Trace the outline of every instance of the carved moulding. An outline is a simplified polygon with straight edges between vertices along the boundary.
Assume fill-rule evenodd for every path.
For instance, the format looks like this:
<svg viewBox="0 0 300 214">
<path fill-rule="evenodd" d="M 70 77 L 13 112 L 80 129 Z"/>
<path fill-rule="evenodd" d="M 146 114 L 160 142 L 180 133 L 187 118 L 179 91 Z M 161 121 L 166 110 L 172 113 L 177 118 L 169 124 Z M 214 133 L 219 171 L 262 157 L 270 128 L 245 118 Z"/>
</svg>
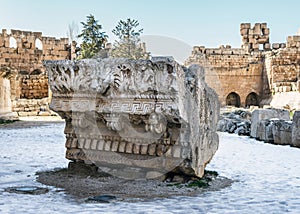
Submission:
<svg viewBox="0 0 300 214">
<path fill-rule="evenodd" d="M 48 71 L 50 87 L 53 93 L 50 107 L 66 119 L 66 158 L 75 161 L 82 161 L 95 164 L 102 170 L 118 176 L 127 177 L 130 170 L 130 176 L 150 178 L 173 171 L 178 171 L 193 176 L 203 176 L 205 166 L 212 158 L 218 147 L 218 137 L 216 133 L 216 127 L 219 111 L 219 105 L 217 95 L 205 82 L 203 69 L 196 65 L 186 68 L 176 63 L 172 58 L 155 57 L 150 60 L 135 60 L 119 58 L 105 59 L 88 59 L 76 61 L 45 61 L 44 65 Z"/>
</svg>

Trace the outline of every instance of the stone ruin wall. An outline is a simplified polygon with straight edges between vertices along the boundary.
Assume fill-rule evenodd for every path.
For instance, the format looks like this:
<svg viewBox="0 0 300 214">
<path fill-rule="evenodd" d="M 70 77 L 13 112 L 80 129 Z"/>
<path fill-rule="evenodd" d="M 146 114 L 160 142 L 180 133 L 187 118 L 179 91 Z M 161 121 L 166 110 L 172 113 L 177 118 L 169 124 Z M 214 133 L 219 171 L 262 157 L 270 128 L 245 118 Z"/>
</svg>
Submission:
<svg viewBox="0 0 300 214">
<path fill-rule="evenodd" d="M 49 96 L 48 87 L 48 78 L 47 76 L 43 74 L 36 75 L 30 74 L 32 75 L 23 75 L 20 83 L 21 87 L 21 91 L 20 96 L 21 99 L 41 99 Z"/>
<path fill-rule="evenodd" d="M 220 101 L 224 106 L 226 103 L 226 97 L 232 92 L 239 94 L 240 98 L 241 105 L 245 105 L 246 99 L 250 92 L 254 92 L 261 95 L 261 86 L 263 83 L 261 78 L 263 65 L 262 63 L 252 63 L 254 62 L 258 62 L 261 60 L 262 56 L 259 52 L 254 55 L 249 56 L 247 52 L 242 49 L 236 49 L 229 46 L 221 46 L 220 48 L 208 49 L 203 46 L 201 47 L 194 47 L 191 58 L 190 56 L 186 63 L 188 64 L 199 63 L 206 66 L 207 73 L 206 75 L 211 77 L 210 85 L 215 89 L 219 96 Z M 241 84 L 235 84 L 239 82 Z M 230 79 L 228 78 L 230 75 Z"/>
<path fill-rule="evenodd" d="M 32 115 L 37 115 L 41 108 L 46 108 L 48 104 L 48 98 L 49 94 L 48 87 L 48 78 L 42 63 L 43 60 L 47 60 L 70 59 L 71 55 L 71 46 L 66 38 L 57 39 L 53 37 L 43 37 L 41 32 L 35 32 L 16 30 L 11 30 L 10 34 L 4 28 L 0 34 L 0 67 L 3 71 L 4 68 L 9 68 L 12 75 L 10 78 L 12 105 L 12 111 L 17 111 L 21 116 Z M 35 98 L 35 102 L 31 100 Z M 43 102 L 43 106 L 39 104 Z"/>
<path fill-rule="evenodd" d="M 287 39 L 286 48 L 282 48 L 272 51 L 268 57 L 272 58 L 271 59 L 271 68 L 270 68 L 272 76 L 270 77 L 272 86 L 273 92 L 280 92 L 299 91 L 299 84 L 300 58 L 300 36 L 289 36 Z"/>
<path fill-rule="evenodd" d="M 300 92 L 299 84 L 300 76 L 300 36 L 289 36 L 286 43 L 276 43 L 270 44 L 269 39 L 270 30 L 265 23 L 256 23 L 253 27 L 248 23 L 242 23 L 240 27 L 240 31 L 242 39 L 242 44 L 241 48 L 232 48 L 228 45 L 217 48 L 207 48 L 203 46 L 195 46 L 190 57 L 186 60 L 185 65 L 196 63 L 203 65 L 207 70 L 206 76 L 212 76 L 211 86 L 217 91 L 222 105 L 232 104 L 236 102 L 235 97 L 229 97 L 233 94 L 239 98 L 239 104 L 236 106 L 247 106 L 255 104 L 255 96 L 258 105 L 269 105 L 278 93 L 283 96 L 283 93 L 294 92 L 291 99 Z M 300 107 L 300 102 L 296 101 L 295 106 Z"/>
<path fill-rule="evenodd" d="M 242 49 L 246 50 L 247 52 L 263 50 L 270 50 L 271 46 L 269 42 L 269 38 L 270 30 L 271 29 L 267 28 L 267 23 L 256 23 L 251 29 L 251 24 L 249 23 L 242 23 L 240 26 L 240 33 L 242 37 Z"/>
<path fill-rule="evenodd" d="M 241 48 L 233 48 L 228 45 L 217 48 L 207 48 L 203 46 L 195 46 L 190 57 L 186 61 L 186 66 L 195 63 L 199 63 L 207 69 L 206 76 L 209 83 L 217 92 L 222 105 L 231 104 L 237 104 L 242 106 L 257 105 L 268 105 L 281 96 L 281 99 L 274 101 L 280 104 L 284 102 L 288 94 L 290 100 L 294 100 L 295 106 L 300 106 L 300 100 L 295 100 L 295 96 L 300 90 L 300 86 L 299 82 L 300 78 L 300 35 L 288 36 L 286 43 L 276 43 L 270 44 L 269 37 L 270 30 L 265 23 L 256 23 L 253 27 L 248 23 L 242 23 L 240 26 L 240 32 L 242 39 L 242 44 Z M 43 60 L 69 59 L 73 57 L 76 44 L 68 45 L 68 39 L 57 39 L 53 37 L 44 37 L 41 32 L 36 32 L 13 30 L 9 33 L 4 29 L 0 35 L 0 70 L 10 67 L 10 78 L 12 109 L 14 111 L 23 112 L 22 115 L 36 115 L 40 108 L 46 108 L 48 103 L 48 79 L 42 64 Z M 33 103 L 31 99 L 37 99 Z M 46 103 L 41 106 L 40 103 Z"/>
</svg>

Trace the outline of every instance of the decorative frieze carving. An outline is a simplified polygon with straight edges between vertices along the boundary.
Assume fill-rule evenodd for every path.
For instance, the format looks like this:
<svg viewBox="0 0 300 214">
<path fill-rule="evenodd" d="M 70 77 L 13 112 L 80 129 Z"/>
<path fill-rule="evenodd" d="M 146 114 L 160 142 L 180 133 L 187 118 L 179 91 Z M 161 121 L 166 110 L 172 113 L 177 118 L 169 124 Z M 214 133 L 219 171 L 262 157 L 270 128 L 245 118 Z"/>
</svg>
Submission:
<svg viewBox="0 0 300 214">
<path fill-rule="evenodd" d="M 69 160 L 91 162 L 101 168 L 105 167 L 111 168 L 111 173 L 118 175 L 116 168 L 121 165 L 125 167 L 138 167 L 144 170 L 158 171 L 163 174 L 179 168 L 186 174 L 199 176 L 203 176 L 205 165 L 210 161 L 218 146 L 218 137 L 216 133 L 216 126 L 219 110 L 219 105 L 216 93 L 206 85 L 202 68 L 196 65 L 186 68 L 178 64 L 171 58 L 158 57 L 151 60 L 135 60 L 118 58 L 108 59 L 88 59 L 76 61 L 45 61 L 44 64 L 48 71 L 50 87 L 53 93 L 52 97 L 51 108 L 66 119 L 66 156 Z"/>
</svg>

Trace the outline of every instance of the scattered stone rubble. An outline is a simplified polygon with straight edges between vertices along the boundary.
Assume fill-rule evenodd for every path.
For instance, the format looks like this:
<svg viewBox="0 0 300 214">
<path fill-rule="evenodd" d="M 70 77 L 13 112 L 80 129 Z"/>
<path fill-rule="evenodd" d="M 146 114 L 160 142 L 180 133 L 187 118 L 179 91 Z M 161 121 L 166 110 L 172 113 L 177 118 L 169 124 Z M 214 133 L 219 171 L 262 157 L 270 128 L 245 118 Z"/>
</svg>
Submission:
<svg viewBox="0 0 300 214">
<path fill-rule="evenodd" d="M 271 143 L 281 145 L 288 145 L 298 147 L 300 147 L 300 111 L 295 111 L 292 121 L 290 118 L 290 111 L 283 109 L 277 109 L 271 108 L 269 109 L 257 109 L 252 112 L 244 110 L 239 109 L 232 112 L 227 112 L 222 114 L 217 126 L 218 131 L 233 133 L 241 135 L 246 135 L 268 143 Z"/>
<path fill-rule="evenodd" d="M 222 114 L 217 126 L 217 130 L 223 132 L 236 133 L 234 134 L 250 136 L 250 132 L 251 120 L 250 122 L 251 116 L 251 112 L 249 111 L 239 109 L 232 112 L 227 112 Z"/>
</svg>

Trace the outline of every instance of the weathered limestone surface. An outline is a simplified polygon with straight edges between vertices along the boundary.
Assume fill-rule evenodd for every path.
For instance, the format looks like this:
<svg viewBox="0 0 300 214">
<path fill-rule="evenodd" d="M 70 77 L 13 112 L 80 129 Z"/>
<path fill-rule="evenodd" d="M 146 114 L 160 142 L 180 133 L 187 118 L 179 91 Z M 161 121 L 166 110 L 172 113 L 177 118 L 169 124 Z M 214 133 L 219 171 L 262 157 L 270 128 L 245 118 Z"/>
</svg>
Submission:
<svg viewBox="0 0 300 214">
<path fill-rule="evenodd" d="M 267 143 L 272 143 L 282 145 L 292 145 L 292 121 L 287 121 L 275 118 L 271 119 L 264 119 L 258 122 L 257 130 L 256 139 L 264 141 Z"/>
<path fill-rule="evenodd" d="M 288 110 L 276 109 L 257 109 L 252 112 L 253 120 L 251 117 L 251 112 L 239 109 L 234 111 L 230 110 L 232 108 L 227 109 L 221 109 L 221 114 L 220 119 L 217 126 L 217 130 L 224 132 L 235 133 L 241 135 L 250 135 L 250 128 L 251 130 L 251 136 L 259 140 L 263 141 L 267 143 L 271 143 L 281 145 L 287 145 L 291 146 L 300 147 L 300 124 L 299 122 L 300 118 L 300 114 L 298 110 L 294 112 L 293 120 L 291 121 Z"/>
<path fill-rule="evenodd" d="M 300 111 L 295 111 L 293 118 L 292 133 L 292 145 L 296 147 L 300 147 Z"/>
<path fill-rule="evenodd" d="M 21 115 L 28 110 L 27 104 L 21 106 L 22 103 L 26 103 L 21 99 L 28 99 L 30 104 L 30 99 L 42 99 L 48 97 L 48 78 L 42 63 L 43 60 L 49 60 L 68 59 L 74 55 L 75 51 L 74 49 L 75 43 L 69 44 L 68 39 L 64 38 L 59 39 L 52 37 L 43 36 L 41 32 L 36 32 L 16 30 L 12 30 L 9 32 L 4 28 L 0 34 L 0 67 L 7 67 L 11 72 L 9 80 L 10 82 L 10 88 L 7 88 L 8 83 L 2 84 L 2 80 L 0 80 L 0 87 L 6 87 L 6 89 L 11 94 L 10 101 L 12 105 L 11 107 L 13 111 L 16 111 Z M 3 105 L 8 103 L 0 96 L 0 103 Z M 34 111 L 27 113 L 33 115 L 37 114 L 35 108 Z M 26 111 L 22 111 L 25 107 Z M 18 109 L 22 110 L 19 112 Z"/>
<path fill-rule="evenodd" d="M 47 75 L 46 75 L 42 73 L 36 73 L 38 74 L 24 75 L 22 76 L 21 83 L 21 89 L 20 98 L 23 99 L 38 99 L 47 98 L 48 96 L 48 80 Z"/>
<path fill-rule="evenodd" d="M 300 93 L 296 91 L 292 91 L 288 92 L 285 92 L 275 93 L 270 104 L 270 106 L 271 106 L 275 108 L 286 108 L 290 110 L 292 110 L 299 109 L 300 105 Z"/>
<path fill-rule="evenodd" d="M 250 135 L 250 131 L 251 123 L 250 118 L 251 120 L 251 113 L 250 111 L 240 110 L 235 110 L 237 111 L 230 112 L 226 112 L 221 114 L 220 119 L 218 122 L 217 127 L 217 131 L 233 133 L 235 133 L 239 135 Z"/>
<path fill-rule="evenodd" d="M 13 101 L 13 111 L 18 113 L 18 115 L 22 117 L 27 116 L 49 116 L 53 114 L 49 108 L 50 98 L 46 97 L 48 98 L 36 99 L 18 99 L 17 101 Z"/>
<path fill-rule="evenodd" d="M 9 73 L 9 71 L 1 71 L 0 76 L 0 100 L 3 102 L 0 102 L 0 113 L 7 113 L 12 111 L 11 97 L 10 88 L 10 81 L 8 77 Z"/>
<path fill-rule="evenodd" d="M 272 129 L 274 120 L 264 119 L 258 122 L 257 127 L 256 139 L 264 141 L 268 143 L 273 143 L 274 141 Z"/>
<path fill-rule="evenodd" d="M 243 43 L 242 48 L 246 49 L 248 51 L 257 51 L 260 49 L 259 45 L 263 45 L 263 49 L 265 50 L 269 50 L 271 46 L 269 42 L 269 38 L 270 30 L 271 29 L 267 28 L 267 23 L 255 23 L 255 24 L 252 29 L 250 23 L 242 23 L 240 26 L 240 33 L 242 37 L 242 41 Z"/>
<path fill-rule="evenodd" d="M 9 69 L 2 67 L 0 67 L 0 120 L 12 120 L 17 119 L 17 115 L 12 112 L 11 92 L 11 87 L 10 80 L 12 73 Z"/>
<path fill-rule="evenodd" d="M 278 43 L 271 45 L 269 41 L 270 30 L 265 23 L 256 23 L 251 27 L 251 23 L 241 23 L 240 30 L 242 44 L 241 48 L 233 48 L 229 45 L 222 45 L 218 48 L 210 48 L 203 46 L 194 46 L 190 57 L 186 60 L 185 65 L 198 64 L 205 67 L 207 79 L 211 79 L 208 83 L 218 93 L 221 105 L 232 105 L 237 107 L 254 105 L 257 106 L 271 105 L 278 108 L 289 107 L 292 109 L 300 109 L 300 104 L 299 99 L 293 99 L 293 97 L 300 97 L 300 36 L 288 36 L 286 43 Z M 284 99 L 285 97 L 292 97 L 289 99 Z M 278 100 L 281 96 L 282 99 Z"/>
<path fill-rule="evenodd" d="M 285 145 L 292 145 L 292 121 L 276 120 L 278 121 L 274 121 L 272 128 L 273 138 L 274 144 Z"/>
<path fill-rule="evenodd" d="M 188 68 L 182 67 L 171 58 L 155 57 L 151 60 L 134 60 L 117 58 L 109 59 L 94 59 L 75 61 L 46 61 L 44 64 L 48 71 L 50 87 L 53 92 L 51 106 L 52 110 L 59 113 L 66 121 L 65 133 L 66 137 L 66 157 L 70 160 L 96 164 L 101 170 L 123 177 L 148 178 L 153 178 L 171 171 L 184 173 L 190 175 L 203 176 L 205 166 L 212 158 L 218 147 L 218 136 L 215 131 L 219 113 L 219 103 L 216 93 L 205 84 L 203 68 L 193 65 Z"/>
<path fill-rule="evenodd" d="M 266 129 L 270 133 L 272 133 L 272 129 L 264 128 L 261 127 L 267 127 L 267 126 L 270 122 L 269 120 L 269 122 L 265 119 L 270 119 L 275 118 L 285 120 L 290 120 L 289 112 L 287 110 L 279 109 L 257 109 L 252 112 L 251 123 L 251 131 L 250 136 L 256 138 L 258 138 L 262 140 L 267 139 L 272 141 L 274 139 L 272 139 L 266 136 L 271 136 L 271 134 L 266 133 Z"/>
</svg>

